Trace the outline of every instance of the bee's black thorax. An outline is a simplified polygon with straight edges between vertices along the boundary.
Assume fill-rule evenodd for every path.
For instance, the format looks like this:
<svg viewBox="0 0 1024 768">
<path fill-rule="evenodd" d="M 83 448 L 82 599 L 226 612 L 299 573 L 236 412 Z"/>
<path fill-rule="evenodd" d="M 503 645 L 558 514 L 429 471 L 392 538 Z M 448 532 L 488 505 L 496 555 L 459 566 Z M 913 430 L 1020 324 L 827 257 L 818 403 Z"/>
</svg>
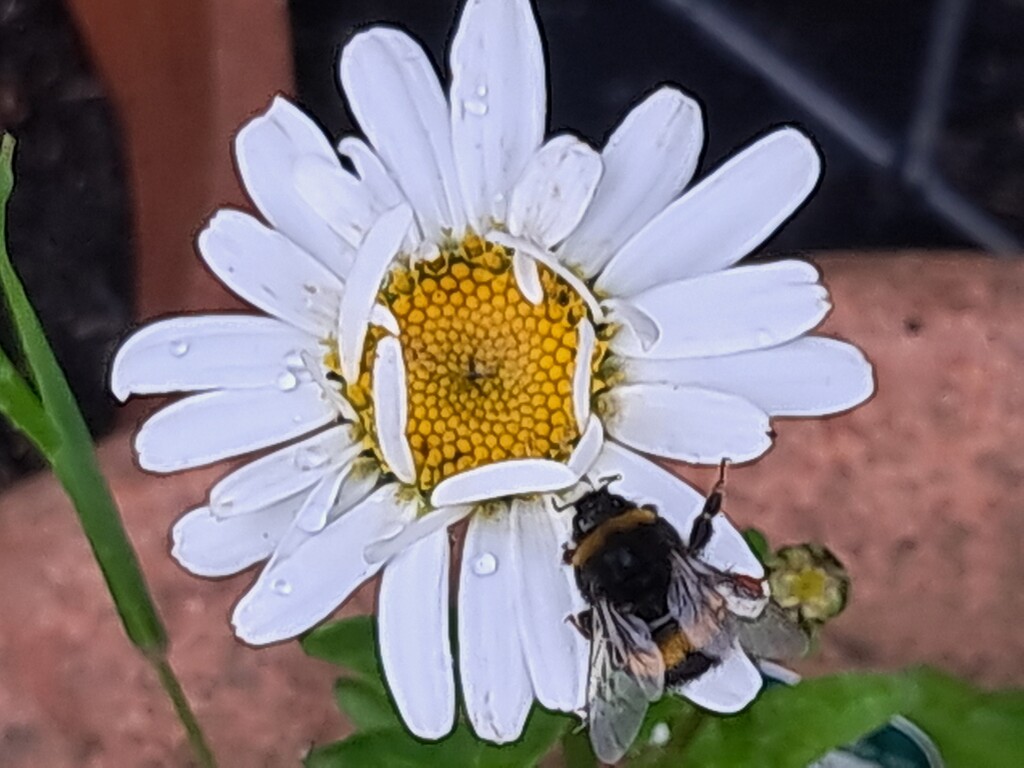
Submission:
<svg viewBox="0 0 1024 768">
<path fill-rule="evenodd" d="M 617 514 L 607 517 L 578 541 L 574 560 L 576 580 L 583 596 L 590 604 L 603 599 L 621 611 L 651 622 L 663 617 L 667 610 L 667 593 L 672 575 L 671 554 L 681 549 L 683 545 L 675 529 L 651 510 L 632 506 Z"/>
</svg>

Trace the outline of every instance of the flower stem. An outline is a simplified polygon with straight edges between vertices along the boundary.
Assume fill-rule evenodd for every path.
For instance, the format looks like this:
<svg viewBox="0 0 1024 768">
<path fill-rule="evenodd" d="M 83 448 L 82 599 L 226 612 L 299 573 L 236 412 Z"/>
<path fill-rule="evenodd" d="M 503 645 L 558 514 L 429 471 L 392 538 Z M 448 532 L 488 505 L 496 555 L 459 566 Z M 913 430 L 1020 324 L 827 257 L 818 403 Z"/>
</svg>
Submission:
<svg viewBox="0 0 1024 768">
<path fill-rule="evenodd" d="M 172 702 L 179 719 L 184 727 L 194 754 L 201 768 L 216 768 L 216 761 L 205 739 L 204 735 L 196 718 L 168 660 L 163 656 L 151 659 L 162 686 Z"/>
<path fill-rule="evenodd" d="M 129 639 L 153 665 L 185 729 L 201 766 L 210 768 L 216 764 L 166 656 L 167 635 L 154 604 L 109 487 L 100 467 L 87 425 L 11 261 L 6 246 L 6 205 L 14 185 L 13 164 L 14 139 L 5 134 L 0 141 L 0 291 L 18 340 L 25 376 L 4 351 L 0 349 L 0 412 L 38 447 L 69 497 L 107 585 Z"/>
</svg>

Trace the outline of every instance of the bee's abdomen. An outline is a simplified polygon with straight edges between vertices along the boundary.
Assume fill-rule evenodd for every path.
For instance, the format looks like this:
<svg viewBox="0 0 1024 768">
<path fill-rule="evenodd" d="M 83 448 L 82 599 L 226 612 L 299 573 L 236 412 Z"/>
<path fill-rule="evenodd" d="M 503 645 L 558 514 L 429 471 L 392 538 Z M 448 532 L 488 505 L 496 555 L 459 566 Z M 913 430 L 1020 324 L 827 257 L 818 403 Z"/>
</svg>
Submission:
<svg viewBox="0 0 1024 768">
<path fill-rule="evenodd" d="M 694 649 L 689 640 L 679 627 L 673 624 L 657 633 L 655 639 L 665 664 L 665 686 L 669 687 L 683 683 L 701 676 L 717 663 L 715 659 L 701 651 Z"/>
</svg>

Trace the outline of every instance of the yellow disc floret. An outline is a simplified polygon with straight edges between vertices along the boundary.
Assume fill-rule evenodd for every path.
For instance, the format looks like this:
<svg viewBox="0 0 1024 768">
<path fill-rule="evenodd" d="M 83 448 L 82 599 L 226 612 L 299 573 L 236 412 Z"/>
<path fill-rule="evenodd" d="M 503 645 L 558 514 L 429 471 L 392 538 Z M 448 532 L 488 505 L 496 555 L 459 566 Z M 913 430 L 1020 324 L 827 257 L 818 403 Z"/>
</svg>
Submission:
<svg viewBox="0 0 1024 768">
<path fill-rule="evenodd" d="M 522 296 L 515 279 L 511 251 L 471 233 L 459 242 L 449 242 L 434 259 L 392 269 L 377 298 L 397 318 L 406 373 L 408 400 L 407 437 L 413 454 L 417 485 L 425 492 L 454 474 L 493 462 L 515 458 L 542 458 L 565 462 L 581 433 L 573 409 L 573 379 L 576 366 L 578 324 L 588 315 L 584 300 L 563 280 L 543 265 L 539 269 L 544 298 L 535 305 Z M 371 373 L 377 342 L 385 331 L 372 327 L 366 343 L 359 381 L 345 387 L 375 450 Z M 605 346 L 601 343 L 591 364 L 596 370 Z"/>
</svg>

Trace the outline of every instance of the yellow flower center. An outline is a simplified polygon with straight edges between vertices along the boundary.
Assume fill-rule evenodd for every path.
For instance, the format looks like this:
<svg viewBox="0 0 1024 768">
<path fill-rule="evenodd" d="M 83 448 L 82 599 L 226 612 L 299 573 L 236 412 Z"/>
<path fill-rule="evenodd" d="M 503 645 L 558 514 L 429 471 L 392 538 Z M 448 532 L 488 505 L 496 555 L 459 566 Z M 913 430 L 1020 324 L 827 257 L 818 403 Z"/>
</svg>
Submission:
<svg viewBox="0 0 1024 768">
<path fill-rule="evenodd" d="M 516 458 L 568 459 L 582 429 L 574 417 L 573 384 L 577 360 L 578 326 L 588 316 L 585 302 L 569 284 L 543 265 L 539 269 L 544 298 L 535 306 L 522 295 L 515 279 L 511 251 L 471 233 L 460 242 L 447 243 L 435 259 L 393 268 L 377 297 L 396 317 L 406 373 L 408 420 L 406 432 L 413 456 L 418 487 L 426 492 L 451 475 L 494 462 Z M 377 342 L 385 334 L 384 330 L 372 326 L 364 350 L 360 379 L 346 387 L 346 394 L 355 407 L 381 463 L 385 462 L 375 441 L 371 375 Z M 590 365 L 595 372 L 604 355 L 606 343 L 599 339 Z M 596 375 L 592 380 L 591 393 L 600 385 Z"/>
</svg>

